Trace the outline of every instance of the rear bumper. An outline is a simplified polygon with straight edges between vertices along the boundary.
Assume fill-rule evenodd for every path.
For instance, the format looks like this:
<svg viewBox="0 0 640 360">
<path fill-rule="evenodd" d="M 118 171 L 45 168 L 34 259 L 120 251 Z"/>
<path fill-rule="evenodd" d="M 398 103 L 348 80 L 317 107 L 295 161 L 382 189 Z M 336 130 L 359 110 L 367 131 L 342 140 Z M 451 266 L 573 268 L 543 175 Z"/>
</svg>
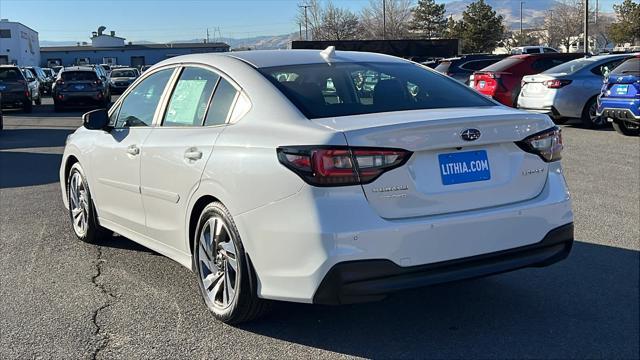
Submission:
<svg viewBox="0 0 640 360">
<path fill-rule="evenodd" d="M 101 91 L 92 91 L 90 92 L 60 92 L 55 95 L 55 102 L 64 104 L 69 103 L 76 103 L 99 102 L 104 101 L 104 97 Z"/>
<path fill-rule="evenodd" d="M 574 229 L 573 222 L 551 230 L 539 243 L 512 249 L 460 259 L 413 267 L 401 267 L 388 260 L 368 260 L 339 263 L 332 267 L 323 280 L 313 298 L 313 303 L 332 305 L 345 304 L 380 300 L 390 293 L 397 291 L 455 281 L 492 275 L 527 267 L 540 267 L 549 265 L 565 259 L 569 255 L 574 239 Z"/>
<path fill-rule="evenodd" d="M 12 105 L 17 105 L 22 106 L 23 103 L 28 102 L 32 99 L 28 98 L 23 91 L 19 91 L 21 92 L 3 92 L 1 98 L 1 103 L 3 106 Z"/>
<path fill-rule="evenodd" d="M 605 108 L 599 111 L 599 115 L 616 120 L 620 120 L 629 121 L 635 123 L 640 123 L 640 116 L 633 113 L 630 109 L 610 108 Z"/>
</svg>

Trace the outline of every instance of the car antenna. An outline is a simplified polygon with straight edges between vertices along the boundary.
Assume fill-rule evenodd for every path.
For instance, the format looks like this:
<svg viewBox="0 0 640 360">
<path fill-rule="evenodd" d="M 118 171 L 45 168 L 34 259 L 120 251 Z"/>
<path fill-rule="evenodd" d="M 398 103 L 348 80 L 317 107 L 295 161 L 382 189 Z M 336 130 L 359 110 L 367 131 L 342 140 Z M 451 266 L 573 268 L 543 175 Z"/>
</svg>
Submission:
<svg viewBox="0 0 640 360">
<path fill-rule="evenodd" d="M 331 64 L 331 60 L 335 55 L 335 46 L 328 46 L 326 49 L 320 52 L 321 57 L 330 65 Z"/>
</svg>

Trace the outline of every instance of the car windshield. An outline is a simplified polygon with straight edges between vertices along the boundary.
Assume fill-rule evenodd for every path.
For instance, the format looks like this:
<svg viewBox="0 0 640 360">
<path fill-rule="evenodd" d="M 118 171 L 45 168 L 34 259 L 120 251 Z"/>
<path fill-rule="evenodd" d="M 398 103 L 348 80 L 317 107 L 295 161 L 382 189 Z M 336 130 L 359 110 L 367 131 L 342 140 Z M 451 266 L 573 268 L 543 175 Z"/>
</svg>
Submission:
<svg viewBox="0 0 640 360">
<path fill-rule="evenodd" d="M 276 85 L 285 96 L 291 101 L 309 118 L 335 117 L 395 111 L 442 108 L 490 106 L 496 105 L 465 86 L 418 65 L 407 63 L 373 63 L 323 63 L 263 68 L 259 71 Z"/>
<path fill-rule="evenodd" d="M 614 69 L 611 73 L 612 75 L 629 74 L 640 74 L 640 57 L 635 57 L 626 61 Z"/>
<path fill-rule="evenodd" d="M 19 73 L 19 70 L 14 68 L 0 68 L 0 81 L 3 81 L 7 82 L 20 80 L 22 78 Z"/>
<path fill-rule="evenodd" d="M 504 59 L 493 64 L 483 69 L 482 70 L 482 71 L 486 71 L 497 72 L 504 71 L 524 61 L 524 58 L 518 57 L 511 57 Z"/>
<path fill-rule="evenodd" d="M 65 81 L 93 81 L 97 79 L 97 74 L 91 71 L 66 71 L 61 74 L 62 79 Z"/>
<path fill-rule="evenodd" d="M 111 73 L 111 77 L 116 77 L 114 78 L 121 77 L 136 77 L 136 75 L 134 71 L 130 70 L 113 70 Z"/>
<path fill-rule="evenodd" d="M 594 60 L 584 59 L 577 59 L 559 65 L 549 69 L 542 73 L 549 74 L 571 74 L 576 72 L 594 63 Z"/>
</svg>

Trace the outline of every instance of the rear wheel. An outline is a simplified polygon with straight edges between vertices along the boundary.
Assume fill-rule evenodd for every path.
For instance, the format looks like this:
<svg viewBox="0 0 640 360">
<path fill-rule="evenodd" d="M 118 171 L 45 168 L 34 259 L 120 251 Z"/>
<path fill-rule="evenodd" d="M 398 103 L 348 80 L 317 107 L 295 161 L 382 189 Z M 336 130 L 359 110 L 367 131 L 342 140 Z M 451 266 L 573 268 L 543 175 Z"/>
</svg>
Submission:
<svg viewBox="0 0 640 360">
<path fill-rule="evenodd" d="M 597 98 L 593 97 L 586 103 L 581 116 L 581 121 L 584 127 L 587 128 L 596 129 L 606 127 L 607 123 L 605 118 L 597 115 Z"/>
<path fill-rule="evenodd" d="M 252 320 L 264 314 L 269 309 L 269 301 L 258 298 L 256 283 L 250 279 L 253 275 L 241 242 L 239 233 L 228 210 L 220 202 L 215 202 L 205 207 L 200 217 L 195 235 L 193 260 L 198 276 L 198 282 L 205 304 L 217 319 L 226 323 L 235 324 Z"/>
<path fill-rule="evenodd" d="M 79 163 L 75 163 L 71 168 L 67 181 L 67 196 L 69 207 L 69 214 L 73 230 L 76 236 L 81 240 L 88 243 L 94 243 L 101 239 L 111 236 L 112 232 L 99 225 L 96 213 L 87 182 L 82 169 Z"/>
<path fill-rule="evenodd" d="M 619 133 L 628 136 L 636 136 L 640 135 L 640 126 L 623 120 L 617 120 L 612 123 L 614 129 Z"/>
<path fill-rule="evenodd" d="M 34 104 L 36 105 L 40 105 L 42 104 L 42 100 L 40 96 L 38 98 L 34 100 Z"/>
</svg>

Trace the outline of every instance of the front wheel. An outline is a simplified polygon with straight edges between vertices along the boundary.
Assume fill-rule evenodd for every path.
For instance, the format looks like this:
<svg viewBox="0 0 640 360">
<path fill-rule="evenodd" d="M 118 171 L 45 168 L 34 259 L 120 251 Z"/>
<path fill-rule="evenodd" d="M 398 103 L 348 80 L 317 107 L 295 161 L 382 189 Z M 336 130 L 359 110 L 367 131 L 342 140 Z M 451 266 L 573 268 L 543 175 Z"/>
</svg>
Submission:
<svg viewBox="0 0 640 360">
<path fill-rule="evenodd" d="M 640 126 L 623 120 L 617 120 L 619 121 L 614 121 L 612 124 L 614 129 L 619 133 L 628 136 L 636 136 L 640 135 Z"/>
<path fill-rule="evenodd" d="M 76 236 L 81 240 L 88 243 L 94 243 L 111 235 L 111 232 L 99 225 L 96 213 L 87 182 L 82 169 L 79 163 L 75 163 L 70 170 L 67 182 L 67 196 L 69 207 L 69 214 L 73 230 Z"/>
<path fill-rule="evenodd" d="M 214 202 L 205 207 L 200 217 L 195 235 L 193 260 L 198 276 L 198 282 L 205 304 L 217 319 L 225 323 L 236 324 L 252 320 L 262 315 L 268 310 L 269 302 L 258 297 L 255 281 L 251 281 L 252 273 L 237 229 L 229 212 L 224 205 L 218 202 Z"/>
</svg>

